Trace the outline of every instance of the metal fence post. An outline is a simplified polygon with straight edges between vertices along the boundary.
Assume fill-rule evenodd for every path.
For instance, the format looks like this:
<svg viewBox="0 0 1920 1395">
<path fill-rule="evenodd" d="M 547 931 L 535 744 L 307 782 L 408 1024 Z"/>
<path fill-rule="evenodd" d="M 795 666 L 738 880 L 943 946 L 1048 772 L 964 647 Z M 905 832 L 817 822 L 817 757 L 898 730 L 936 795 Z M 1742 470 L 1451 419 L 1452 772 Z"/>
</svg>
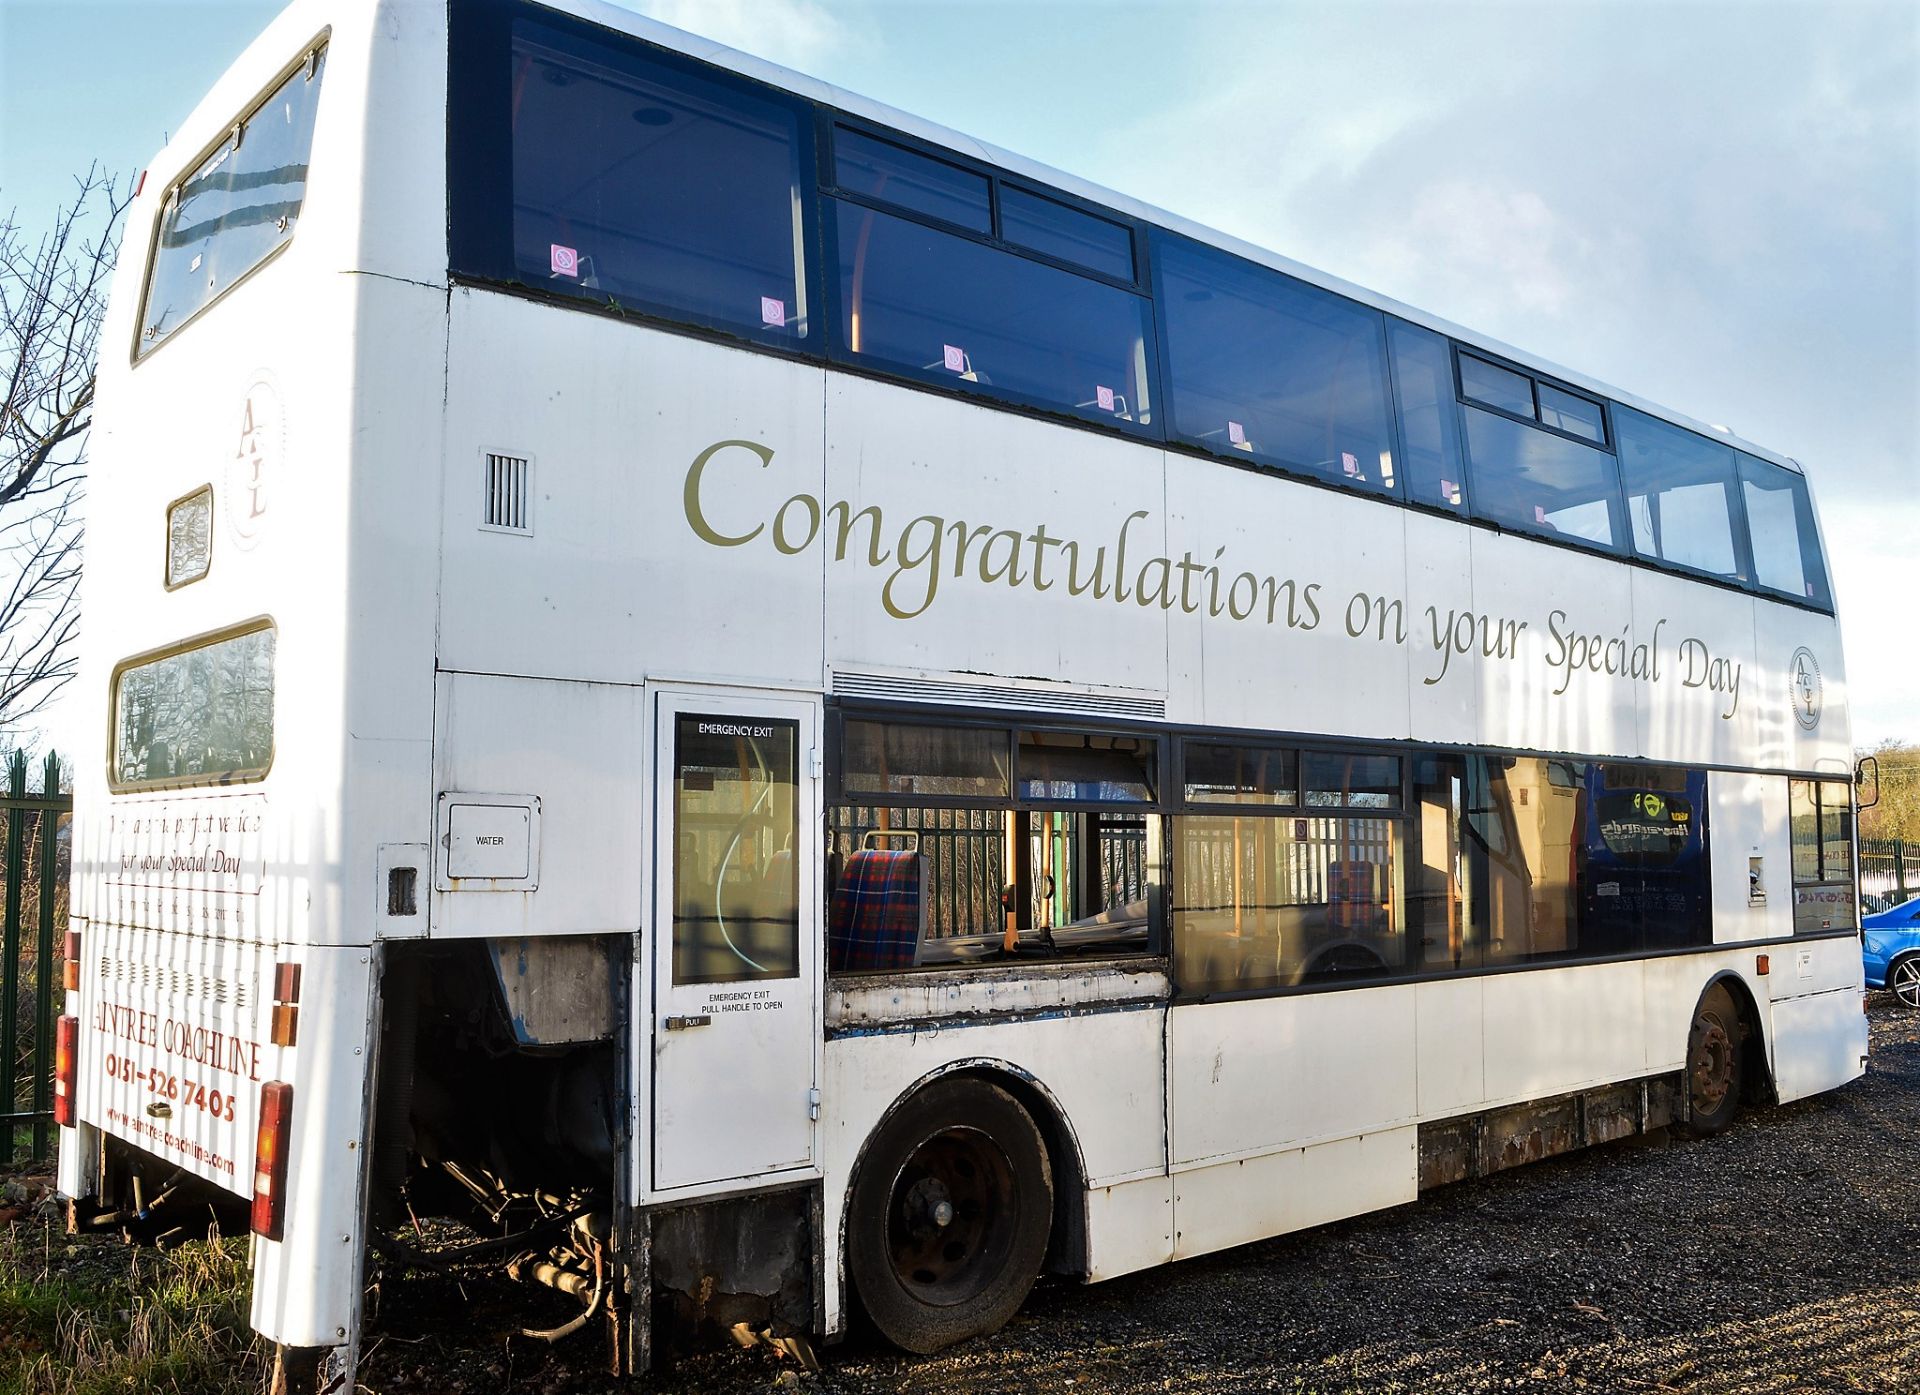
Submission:
<svg viewBox="0 0 1920 1395">
<path fill-rule="evenodd" d="M 49 752 L 44 765 L 42 795 L 47 801 L 38 812 L 40 864 L 37 883 L 38 935 L 35 981 L 37 1010 L 34 1042 L 36 1062 L 31 1106 L 36 1116 L 33 1123 L 34 1159 L 48 1158 L 52 1109 L 52 1051 L 55 1011 L 55 912 L 59 886 L 57 876 L 60 812 L 54 803 L 59 791 L 60 766 L 57 754 Z"/>
<path fill-rule="evenodd" d="M 18 970 L 24 823 L 22 815 L 26 788 L 26 757 L 23 750 L 14 751 L 9 774 L 11 801 L 6 810 L 4 928 L 0 935 L 0 1117 L 0 1166 L 11 1166 L 14 1154 L 15 1132 L 12 1116 L 17 1112 L 16 1062 L 19 995 Z"/>
<path fill-rule="evenodd" d="M 1893 843 L 1893 859 L 1896 885 L 1901 904 L 1908 900 L 1904 854 L 1904 839 L 1896 839 Z"/>
</svg>

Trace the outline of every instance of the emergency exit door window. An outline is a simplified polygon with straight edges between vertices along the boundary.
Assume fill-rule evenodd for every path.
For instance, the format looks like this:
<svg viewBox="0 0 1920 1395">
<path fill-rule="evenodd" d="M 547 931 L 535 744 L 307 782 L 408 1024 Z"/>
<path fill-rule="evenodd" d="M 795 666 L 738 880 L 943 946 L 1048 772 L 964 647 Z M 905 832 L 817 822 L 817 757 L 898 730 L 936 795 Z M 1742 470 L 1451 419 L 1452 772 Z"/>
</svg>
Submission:
<svg viewBox="0 0 1920 1395">
<path fill-rule="evenodd" d="M 793 720 L 680 714 L 675 729 L 673 890 L 674 982 L 699 983 L 796 977 L 798 973 L 797 768 L 798 724 Z"/>
</svg>

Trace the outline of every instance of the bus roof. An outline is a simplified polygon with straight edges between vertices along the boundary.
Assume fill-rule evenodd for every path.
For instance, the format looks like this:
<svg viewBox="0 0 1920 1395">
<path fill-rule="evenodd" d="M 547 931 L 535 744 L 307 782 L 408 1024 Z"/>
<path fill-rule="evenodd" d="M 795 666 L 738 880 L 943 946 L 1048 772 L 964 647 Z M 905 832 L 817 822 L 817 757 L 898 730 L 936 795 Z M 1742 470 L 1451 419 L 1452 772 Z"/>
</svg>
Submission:
<svg viewBox="0 0 1920 1395">
<path fill-rule="evenodd" d="M 1126 215 L 1210 245 L 1553 376 L 1568 383 L 1803 474 L 1800 462 L 1716 427 L 1335 276 L 1087 180 L 786 67 L 649 18 L 605 0 L 537 0 L 542 5 L 633 36 L 957 152 Z"/>
</svg>

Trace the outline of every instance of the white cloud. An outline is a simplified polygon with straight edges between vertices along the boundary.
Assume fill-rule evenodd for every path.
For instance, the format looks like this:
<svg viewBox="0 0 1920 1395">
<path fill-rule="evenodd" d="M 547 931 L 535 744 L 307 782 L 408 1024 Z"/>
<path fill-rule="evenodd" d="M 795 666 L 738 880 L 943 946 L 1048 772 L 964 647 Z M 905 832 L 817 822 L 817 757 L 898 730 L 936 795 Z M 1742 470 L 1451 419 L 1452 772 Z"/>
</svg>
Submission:
<svg viewBox="0 0 1920 1395">
<path fill-rule="evenodd" d="M 1889 738 L 1920 740 L 1920 605 L 1915 605 L 1911 556 L 1915 538 L 1920 538 L 1920 501 L 1911 498 L 1858 504 L 1845 502 L 1822 506 L 1822 522 L 1841 618 L 1855 744 L 1870 745 Z"/>
<path fill-rule="evenodd" d="M 623 0 L 629 7 L 662 22 L 798 70 L 816 72 L 830 56 L 846 46 L 851 36 L 838 19 L 814 0 Z"/>
</svg>

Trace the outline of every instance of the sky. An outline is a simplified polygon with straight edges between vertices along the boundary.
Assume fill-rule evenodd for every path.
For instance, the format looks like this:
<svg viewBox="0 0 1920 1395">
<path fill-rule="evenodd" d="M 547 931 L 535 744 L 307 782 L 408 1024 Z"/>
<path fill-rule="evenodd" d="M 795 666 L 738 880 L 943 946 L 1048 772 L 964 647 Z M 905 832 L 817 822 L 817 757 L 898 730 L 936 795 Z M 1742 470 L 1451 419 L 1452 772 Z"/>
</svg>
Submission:
<svg viewBox="0 0 1920 1395">
<path fill-rule="evenodd" d="M 1625 0 L 1315 0 L 1311 3 L 1148 3 L 1132 0 L 625 0 L 629 6 L 895 105 L 1280 252 L 1789 455 L 1804 464 L 1819 502 L 1841 609 L 1857 744 L 1920 732 L 1920 215 L 1920 5 L 1910 0 L 1692 0 L 1654 5 Z M 279 5 L 195 0 L 0 0 L 0 201 L 35 227 L 91 160 L 134 173 Z"/>
</svg>

